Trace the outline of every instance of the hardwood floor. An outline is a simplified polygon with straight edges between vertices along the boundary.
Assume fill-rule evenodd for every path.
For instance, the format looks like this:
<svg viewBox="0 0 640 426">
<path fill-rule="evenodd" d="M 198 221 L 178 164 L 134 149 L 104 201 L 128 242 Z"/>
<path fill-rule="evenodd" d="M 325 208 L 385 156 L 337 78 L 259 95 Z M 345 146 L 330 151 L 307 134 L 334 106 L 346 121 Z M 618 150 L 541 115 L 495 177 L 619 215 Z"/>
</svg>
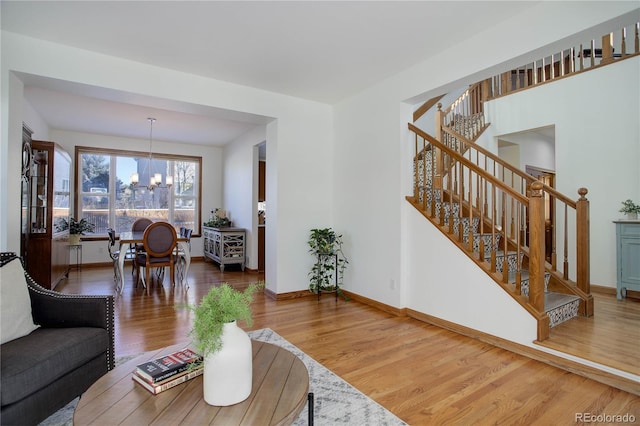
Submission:
<svg viewBox="0 0 640 426">
<path fill-rule="evenodd" d="M 640 422 L 640 397 L 535 360 L 408 317 L 398 317 L 355 301 L 344 302 L 324 295 L 320 301 L 314 297 L 277 301 L 258 295 L 252 305 L 254 321 L 246 330 L 269 327 L 302 350 L 411 425 L 470 424 L 575 424 L 579 415 L 634 416 L 634 422 Z M 174 308 L 179 303 L 196 303 L 211 286 L 225 281 L 239 289 L 264 277 L 260 274 L 236 271 L 229 266 L 223 274 L 211 263 L 193 262 L 189 274 L 190 288 L 186 290 L 179 286 L 172 288 L 166 278 L 164 286 L 154 285 L 147 294 L 142 288 L 133 289 L 129 274 L 124 294 L 115 299 L 116 356 L 149 350 L 187 339 L 190 327 L 188 311 Z M 56 289 L 64 293 L 102 294 L 113 293 L 112 269 L 108 267 L 85 267 L 79 271 L 71 271 L 69 279 L 61 282 Z M 638 340 L 630 343 L 631 351 L 637 354 Z"/>
<path fill-rule="evenodd" d="M 593 292 L 595 312 L 592 318 L 579 317 L 559 325 L 551 329 L 550 339 L 541 343 L 547 347 L 578 356 L 624 371 L 640 376 L 640 300 L 627 298 L 620 301 L 616 300 L 615 295 L 607 295 Z"/>
</svg>

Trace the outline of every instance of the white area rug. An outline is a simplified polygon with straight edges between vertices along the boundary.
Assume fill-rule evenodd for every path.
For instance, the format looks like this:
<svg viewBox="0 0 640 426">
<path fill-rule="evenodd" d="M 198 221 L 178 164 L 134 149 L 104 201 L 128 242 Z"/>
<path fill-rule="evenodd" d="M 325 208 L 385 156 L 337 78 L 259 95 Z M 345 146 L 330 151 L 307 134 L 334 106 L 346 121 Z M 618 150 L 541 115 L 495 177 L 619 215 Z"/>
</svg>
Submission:
<svg viewBox="0 0 640 426">
<path fill-rule="evenodd" d="M 373 425 L 378 426 L 407 424 L 326 368 L 269 328 L 248 332 L 251 339 L 272 343 L 287 349 L 303 361 L 308 370 L 310 378 L 309 391 L 314 394 L 314 425 L 321 426 L 346 425 Z M 72 416 L 79 399 L 75 400 L 42 422 L 39 426 L 72 426 Z M 308 403 L 294 423 L 297 426 L 308 425 Z M 134 357 L 119 357 L 116 361 L 116 365 Z"/>
</svg>

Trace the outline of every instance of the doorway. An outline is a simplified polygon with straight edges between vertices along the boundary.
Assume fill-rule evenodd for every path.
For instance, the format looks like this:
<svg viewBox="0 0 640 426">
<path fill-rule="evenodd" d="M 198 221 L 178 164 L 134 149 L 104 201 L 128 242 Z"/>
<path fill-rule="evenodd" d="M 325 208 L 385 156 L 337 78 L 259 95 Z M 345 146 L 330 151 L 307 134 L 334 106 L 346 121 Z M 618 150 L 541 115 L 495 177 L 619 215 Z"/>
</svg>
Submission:
<svg viewBox="0 0 640 426">
<path fill-rule="evenodd" d="M 257 207 L 258 221 L 258 272 L 265 272 L 266 236 L 266 143 L 264 142 L 258 146 L 258 203 Z"/>
</svg>

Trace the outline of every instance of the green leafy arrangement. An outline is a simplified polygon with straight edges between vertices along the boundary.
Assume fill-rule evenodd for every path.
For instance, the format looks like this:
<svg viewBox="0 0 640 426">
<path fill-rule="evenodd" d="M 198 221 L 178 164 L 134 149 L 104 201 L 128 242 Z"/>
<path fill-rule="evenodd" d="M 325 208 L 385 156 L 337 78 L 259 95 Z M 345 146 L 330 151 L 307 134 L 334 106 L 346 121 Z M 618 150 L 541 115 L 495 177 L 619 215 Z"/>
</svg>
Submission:
<svg viewBox="0 0 640 426">
<path fill-rule="evenodd" d="M 217 207 L 215 210 L 211 211 L 210 219 L 206 222 L 204 222 L 203 226 L 218 228 L 231 226 L 231 221 L 226 215 L 226 211 Z"/>
<path fill-rule="evenodd" d="M 316 294 L 321 291 L 336 291 L 347 300 L 349 299 L 341 292 L 340 287 L 343 281 L 344 271 L 348 262 L 342 250 L 342 235 L 338 235 L 330 228 L 312 229 L 308 240 L 309 252 L 316 256 L 316 262 L 309 273 L 310 279 L 309 289 Z"/>
<path fill-rule="evenodd" d="M 227 283 L 212 287 L 198 305 L 180 305 L 176 307 L 185 307 L 195 314 L 191 334 L 195 339 L 197 348 L 203 356 L 216 352 L 222 348 L 221 336 L 223 331 L 223 324 L 235 321 L 245 321 L 248 326 L 252 326 L 251 305 L 254 293 L 264 287 L 263 281 L 249 285 L 244 291 L 237 291 Z"/>
<path fill-rule="evenodd" d="M 59 223 L 55 225 L 57 231 L 63 231 L 69 229 L 69 234 L 77 234 L 84 235 L 88 232 L 95 232 L 95 224 L 88 222 L 86 218 L 82 218 L 82 219 L 78 221 L 74 217 L 70 217 L 70 220 L 68 221 L 64 218 L 60 219 Z"/>
<path fill-rule="evenodd" d="M 622 207 L 619 211 L 626 214 L 629 213 L 633 214 L 634 213 L 640 214 L 640 205 L 636 205 L 631 199 L 627 199 L 627 200 L 622 202 Z"/>
</svg>

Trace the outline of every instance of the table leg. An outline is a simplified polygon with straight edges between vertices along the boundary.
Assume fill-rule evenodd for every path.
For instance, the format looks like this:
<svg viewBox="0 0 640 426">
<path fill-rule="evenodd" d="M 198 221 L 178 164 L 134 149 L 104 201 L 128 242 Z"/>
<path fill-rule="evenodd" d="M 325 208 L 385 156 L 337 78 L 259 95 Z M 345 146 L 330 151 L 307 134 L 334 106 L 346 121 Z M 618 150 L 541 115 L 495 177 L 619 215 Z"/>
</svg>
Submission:
<svg viewBox="0 0 640 426">
<path fill-rule="evenodd" d="M 125 244 L 120 244 L 120 254 L 118 258 L 119 282 L 118 284 L 120 289 L 116 288 L 117 292 L 119 290 L 120 294 L 122 294 L 124 287 L 124 266 L 126 255 L 125 256 L 126 250 Z"/>
<path fill-rule="evenodd" d="M 181 269 L 181 281 L 184 286 L 186 280 L 187 280 L 190 263 L 191 256 L 190 254 L 190 250 L 189 246 L 187 242 L 179 242 L 178 244 L 180 249 L 182 254 L 183 252 L 184 265 Z"/>
</svg>

